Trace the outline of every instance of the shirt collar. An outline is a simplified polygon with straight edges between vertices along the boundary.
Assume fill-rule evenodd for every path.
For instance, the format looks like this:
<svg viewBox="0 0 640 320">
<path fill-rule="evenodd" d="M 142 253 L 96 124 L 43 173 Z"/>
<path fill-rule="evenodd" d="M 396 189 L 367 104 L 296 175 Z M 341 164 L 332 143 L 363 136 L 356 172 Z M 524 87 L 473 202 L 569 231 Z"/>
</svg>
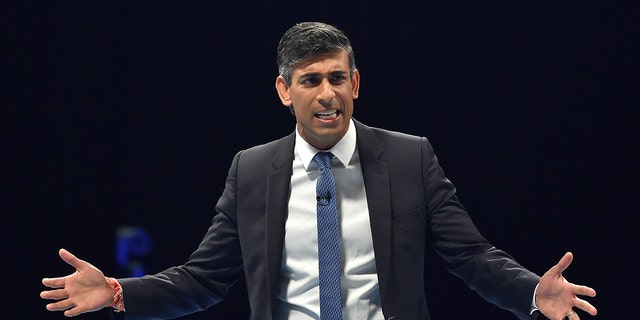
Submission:
<svg viewBox="0 0 640 320">
<path fill-rule="evenodd" d="M 314 147 L 304 140 L 299 133 L 296 126 L 296 135 L 294 151 L 301 160 L 306 171 L 307 172 L 315 154 L 321 151 L 327 151 L 332 153 L 339 161 L 342 166 L 346 167 L 349 163 L 355 152 L 356 144 L 356 132 L 353 120 L 351 118 L 348 130 L 346 133 L 333 147 L 328 150 L 320 150 Z"/>
</svg>

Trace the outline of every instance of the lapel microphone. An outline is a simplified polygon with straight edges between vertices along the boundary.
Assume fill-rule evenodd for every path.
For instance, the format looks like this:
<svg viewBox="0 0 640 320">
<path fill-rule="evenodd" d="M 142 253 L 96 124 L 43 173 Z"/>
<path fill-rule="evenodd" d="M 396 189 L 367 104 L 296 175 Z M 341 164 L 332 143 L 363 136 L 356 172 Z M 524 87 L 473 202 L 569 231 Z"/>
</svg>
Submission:
<svg viewBox="0 0 640 320">
<path fill-rule="evenodd" d="M 330 200 L 331 200 L 331 196 L 330 192 L 328 192 L 324 195 L 317 195 L 316 197 L 316 201 L 321 205 L 327 205 Z"/>
</svg>

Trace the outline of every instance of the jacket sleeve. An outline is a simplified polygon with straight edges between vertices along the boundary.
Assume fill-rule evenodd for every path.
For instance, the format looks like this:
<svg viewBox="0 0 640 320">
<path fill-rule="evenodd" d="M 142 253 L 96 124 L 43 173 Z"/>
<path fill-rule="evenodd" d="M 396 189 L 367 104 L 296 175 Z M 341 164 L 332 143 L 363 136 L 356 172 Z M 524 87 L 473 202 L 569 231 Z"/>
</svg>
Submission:
<svg viewBox="0 0 640 320">
<path fill-rule="evenodd" d="M 455 187 L 446 177 L 429 142 L 423 138 L 422 152 L 423 156 L 423 182 L 425 186 L 425 196 L 428 212 L 427 231 L 430 242 L 443 260 L 450 272 L 463 279 L 466 284 L 486 300 L 504 309 L 511 311 L 521 319 L 530 319 L 531 306 L 535 287 L 539 281 L 539 276 L 524 268 L 505 252 L 494 247 L 482 236 L 475 226 L 466 210 L 457 198 Z"/>
</svg>

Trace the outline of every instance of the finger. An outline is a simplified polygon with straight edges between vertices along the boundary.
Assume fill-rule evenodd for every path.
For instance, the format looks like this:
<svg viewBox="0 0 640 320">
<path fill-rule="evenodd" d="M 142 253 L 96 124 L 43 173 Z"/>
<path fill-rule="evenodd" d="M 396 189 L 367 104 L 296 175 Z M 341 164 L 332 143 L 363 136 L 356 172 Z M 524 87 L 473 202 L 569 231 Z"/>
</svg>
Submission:
<svg viewBox="0 0 640 320">
<path fill-rule="evenodd" d="M 584 296 L 595 297 L 596 295 L 596 291 L 592 288 L 586 286 L 580 285 L 573 285 L 572 290 L 575 295 L 580 295 Z"/>
<path fill-rule="evenodd" d="M 46 309 L 50 311 L 59 311 L 68 309 L 74 306 L 72 302 L 68 299 L 66 299 L 54 303 L 50 303 L 46 305 Z"/>
<path fill-rule="evenodd" d="M 59 277 L 57 278 L 43 278 L 42 280 L 42 284 L 48 287 L 53 288 L 61 288 L 65 286 L 65 281 L 66 283 L 65 277 Z"/>
<path fill-rule="evenodd" d="M 594 317 L 597 313 L 597 309 L 587 301 L 577 298 L 574 304 L 574 306 L 588 313 Z"/>
<path fill-rule="evenodd" d="M 579 320 L 580 318 L 578 314 L 578 313 L 575 312 L 575 310 L 571 309 L 570 310 L 566 315 L 561 318 L 563 320 L 567 319 L 568 320 Z"/>
<path fill-rule="evenodd" d="M 65 299 L 69 296 L 67 291 L 63 289 L 60 289 L 56 290 L 42 291 L 40 295 L 41 298 L 46 299 L 58 300 Z"/>
<path fill-rule="evenodd" d="M 74 255 L 68 251 L 64 249 L 60 249 L 59 252 L 59 256 L 68 264 L 72 266 L 77 269 L 82 269 L 85 265 L 86 267 L 86 262 L 78 258 Z"/>
<path fill-rule="evenodd" d="M 65 311 L 64 314 L 67 317 L 73 317 L 81 314 L 87 311 L 85 309 L 75 306 L 77 307 L 74 307 Z"/>
</svg>

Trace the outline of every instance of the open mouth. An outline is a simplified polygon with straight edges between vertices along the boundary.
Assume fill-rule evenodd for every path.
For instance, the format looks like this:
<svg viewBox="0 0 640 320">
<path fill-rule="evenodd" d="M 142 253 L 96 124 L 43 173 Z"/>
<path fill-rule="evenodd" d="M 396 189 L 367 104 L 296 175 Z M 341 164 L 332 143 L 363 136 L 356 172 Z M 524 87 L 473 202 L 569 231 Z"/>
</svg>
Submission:
<svg viewBox="0 0 640 320">
<path fill-rule="evenodd" d="M 333 120 L 337 118 L 340 114 L 340 111 L 338 110 L 330 110 L 332 111 L 327 111 L 317 112 L 315 115 L 315 117 L 321 120 Z"/>
</svg>

